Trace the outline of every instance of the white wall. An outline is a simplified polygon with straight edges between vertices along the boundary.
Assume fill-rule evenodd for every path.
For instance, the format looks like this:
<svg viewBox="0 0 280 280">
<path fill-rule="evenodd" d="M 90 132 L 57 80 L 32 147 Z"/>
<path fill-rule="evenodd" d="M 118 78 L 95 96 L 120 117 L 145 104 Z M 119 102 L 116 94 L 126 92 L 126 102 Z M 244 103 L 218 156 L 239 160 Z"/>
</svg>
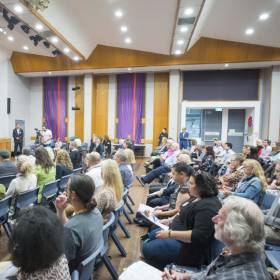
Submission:
<svg viewBox="0 0 280 280">
<path fill-rule="evenodd" d="M 37 128 L 40 129 L 42 128 L 43 120 L 43 82 L 42 78 L 32 78 L 30 81 L 30 107 L 29 111 L 30 119 L 29 142 L 30 144 L 34 142 L 35 141 L 31 141 L 30 137 L 32 136 L 36 136 L 35 130 L 33 129 Z"/>
<path fill-rule="evenodd" d="M 116 106 L 117 98 L 117 86 L 116 75 L 112 75 L 109 75 L 109 80 L 108 99 L 108 135 L 110 139 L 114 139 L 116 138 L 115 131 L 116 110 L 117 104 Z"/>
</svg>

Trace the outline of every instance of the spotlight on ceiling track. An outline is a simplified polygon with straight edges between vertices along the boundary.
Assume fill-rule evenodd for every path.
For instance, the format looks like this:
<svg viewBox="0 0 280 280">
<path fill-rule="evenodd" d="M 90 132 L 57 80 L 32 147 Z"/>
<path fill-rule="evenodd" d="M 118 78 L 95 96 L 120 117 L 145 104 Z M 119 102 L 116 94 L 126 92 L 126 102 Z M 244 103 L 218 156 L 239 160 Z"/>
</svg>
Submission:
<svg viewBox="0 0 280 280">
<path fill-rule="evenodd" d="M 29 34 L 30 30 L 30 29 L 31 28 L 26 25 L 21 25 L 21 29 L 22 29 L 24 33 Z"/>
<path fill-rule="evenodd" d="M 31 41 L 33 41 L 34 46 L 37 46 L 39 43 L 43 38 L 39 35 L 33 35 L 35 36 L 31 36 L 29 37 Z"/>
<path fill-rule="evenodd" d="M 8 12 L 8 10 L 4 9 L 3 10 L 3 16 L 5 20 L 6 20 L 8 24 L 7 27 L 11 30 L 13 30 L 15 26 L 16 25 L 21 21 L 14 16 L 9 17 Z"/>
<path fill-rule="evenodd" d="M 43 43 L 46 48 L 49 48 L 50 47 L 50 43 L 46 41 L 43 42 Z"/>
<path fill-rule="evenodd" d="M 58 56 L 62 54 L 58 49 L 54 49 L 56 50 L 52 51 L 52 53 L 54 56 Z"/>
</svg>

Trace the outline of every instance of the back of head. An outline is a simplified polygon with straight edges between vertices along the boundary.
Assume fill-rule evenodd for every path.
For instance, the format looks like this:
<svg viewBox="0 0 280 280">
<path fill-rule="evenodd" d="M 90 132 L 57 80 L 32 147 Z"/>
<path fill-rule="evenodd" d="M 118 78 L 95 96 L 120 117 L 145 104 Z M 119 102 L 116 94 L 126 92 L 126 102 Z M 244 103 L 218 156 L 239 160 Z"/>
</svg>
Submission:
<svg viewBox="0 0 280 280">
<path fill-rule="evenodd" d="M 5 160 L 5 159 L 9 159 L 10 157 L 10 152 L 6 150 L 0 150 L 0 157 Z"/>
<path fill-rule="evenodd" d="M 88 211 L 90 211 L 96 207 L 96 202 L 93 197 L 95 189 L 95 185 L 93 180 L 90 176 L 82 174 L 78 174 L 71 177 L 69 181 L 69 189 L 71 192 L 75 192 L 77 196 L 80 201 Z"/>
<path fill-rule="evenodd" d="M 48 152 L 47 151 L 44 147 L 38 147 L 35 151 L 36 165 L 40 165 L 42 168 L 48 172 L 50 168 L 54 166 L 54 165 L 50 157 Z"/>
<path fill-rule="evenodd" d="M 81 140 L 78 138 L 77 137 L 74 141 L 74 143 L 73 143 L 76 148 L 80 147 L 82 144 Z"/>
<path fill-rule="evenodd" d="M 208 173 L 206 172 L 200 171 L 194 175 L 193 176 L 198 192 L 198 193 L 201 198 L 205 198 L 209 197 L 216 196 L 218 195 L 218 191 L 216 182 L 214 178 Z"/>
<path fill-rule="evenodd" d="M 87 153 L 86 158 L 88 162 L 88 165 L 91 166 L 95 165 L 99 163 L 100 163 L 101 159 L 101 157 L 99 153 L 97 152 L 92 152 L 88 154 Z"/>
<path fill-rule="evenodd" d="M 177 162 L 183 162 L 189 165 L 190 163 L 191 165 L 191 159 L 189 154 L 187 153 L 189 152 L 182 152 L 178 155 L 177 156 Z"/>
<path fill-rule="evenodd" d="M 22 154 L 28 156 L 32 155 L 31 149 L 27 147 L 24 147 L 22 151 Z"/>
<path fill-rule="evenodd" d="M 224 234 L 236 247 L 241 248 L 246 252 L 259 252 L 263 251 L 264 247 L 265 238 L 264 225 L 264 217 L 261 211 L 257 205 L 252 201 L 241 197 L 231 196 L 225 200 L 224 208 L 227 214 L 226 215 L 224 226 Z"/>
<path fill-rule="evenodd" d="M 118 149 L 115 155 L 115 156 L 118 160 L 120 163 L 126 163 L 127 161 L 127 155 L 125 151 L 123 150 L 125 149 Z"/>
<path fill-rule="evenodd" d="M 13 263 L 17 266 L 24 272 L 29 273 L 50 267 L 64 252 L 63 231 L 63 226 L 56 215 L 46 208 L 34 206 L 23 210 L 20 216 L 17 220 L 14 226 L 11 239 L 9 244 L 9 248 L 12 258 Z"/>
<path fill-rule="evenodd" d="M 101 172 L 105 187 L 112 187 L 115 191 L 117 200 L 119 201 L 121 199 L 123 190 L 123 184 L 121 175 L 117 163 L 113 160 L 109 159 L 102 161 L 101 168 Z"/>
<path fill-rule="evenodd" d="M 59 150 L 58 150 L 56 158 L 56 164 L 61 164 L 67 167 L 68 169 L 73 170 L 73 165 L 70 158 L 69 154 L 66 150 L 62 149 L 61 149 Z"/>
<path fill-rule="evenodd" d="M 17 162 L 17 168 L 18 174 L 19 172 L 21 176 L 25 176 L 24 177 L 33 172 L 33 165 L 28 157 L 29 156 L 22 155 L 18 157 Z"/>
</svg>

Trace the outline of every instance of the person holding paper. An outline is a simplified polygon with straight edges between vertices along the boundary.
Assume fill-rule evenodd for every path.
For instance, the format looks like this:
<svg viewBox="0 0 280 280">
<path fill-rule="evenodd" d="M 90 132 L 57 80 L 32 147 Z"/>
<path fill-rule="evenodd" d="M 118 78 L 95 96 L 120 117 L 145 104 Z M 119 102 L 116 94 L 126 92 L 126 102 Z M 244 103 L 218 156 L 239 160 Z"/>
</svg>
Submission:
<svg viewBox="0 0 280 280">
<path fill-rule="evenodd" d="M 207 172 L 200 172 L 190 177 L 189 184 L 189 191 L 191 196 L 190 200 L 182 205 L 179 213 L 174 218 L 162 220 L 161 223 L 169 226 L 169 230 L 160 230 L 156 229 L 149 234 L 150 241 L 143 244 L 143 256 L 148 263 L 162 270 L 168 264 L 175 262 L 180 265 L 184 265 L 196 267 L 207 264 L 211 261 L 211 245 L 214 233 L 214 226 L 211 219 L 216 215 L 221 207 L 221 204 L 217 197 L 218 192 L 215 181 Z M 181 162 L 173 166 L 180 177 Z"/>
</svg>

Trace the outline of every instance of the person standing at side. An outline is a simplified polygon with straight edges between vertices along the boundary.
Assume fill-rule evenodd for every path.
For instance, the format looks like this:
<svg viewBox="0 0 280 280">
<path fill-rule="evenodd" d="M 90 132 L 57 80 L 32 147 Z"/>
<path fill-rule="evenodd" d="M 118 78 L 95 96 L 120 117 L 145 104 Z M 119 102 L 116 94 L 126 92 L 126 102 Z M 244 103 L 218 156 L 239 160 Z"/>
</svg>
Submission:
<svg viewBox="0 0 280 280">
<path fill-rule="evenodd" d="M 22 154 L 23 142 L 24 132 L 22 128 L 21 128 L 19 123 L 17 123 L 15 128 L 13 130 L 14 146 L 14 155 L 16 156 Z M 19 153 L 18 151 L 19 148 Z"/>
</svg>

